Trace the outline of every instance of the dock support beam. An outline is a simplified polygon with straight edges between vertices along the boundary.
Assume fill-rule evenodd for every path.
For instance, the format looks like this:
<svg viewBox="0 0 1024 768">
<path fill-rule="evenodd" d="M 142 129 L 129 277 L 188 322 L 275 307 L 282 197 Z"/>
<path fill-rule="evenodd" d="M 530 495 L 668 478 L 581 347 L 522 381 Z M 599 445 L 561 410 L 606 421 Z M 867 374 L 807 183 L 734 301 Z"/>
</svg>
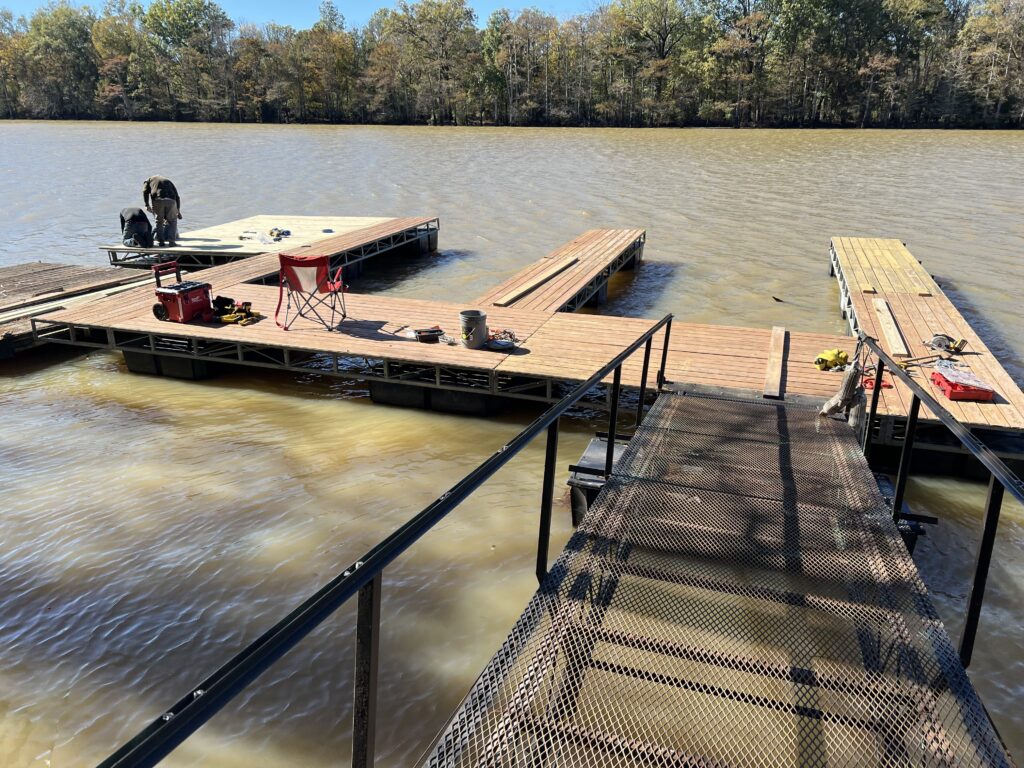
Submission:
<svg viewBox="0 0 1024 768">
<path fill-rule="evenodd" d="M 876 417 L 881 391 L 883 387 L 882 383 L 885 370 L 884 360 L 878 359 L 876 367 L 875 380 L 874 387 L 872 392 L 871 403 L 865 426 L 865 431 L 863 443 L 863 453 L 866 458 L 870 458 L 872 443 L 872 435 L 873 425 Z"/>
<path fill-rule="evenodd" d="M 352 758 L 351 765 L 355 768 L 373 768 L 375 757 L 375 737 L 377 706 L 381 591 L 383 574 L 379 573 L 358 591 L 354 691 Z"/>
<path fill-rule="evenodd" d="M 1004 487 L 999 479 L 992 475 L 989 482 L 984 528 L 977 555 L 975 574 L 968 605 L 968 609 L 960 645 L 959 654 L 962 665 L 966 669 L 971 661 L 992 556 L 1004 492 Z"/>
<path fill-rule="evenodd" d="M 606 482 L 611 476 L 614 459 L 614 453 L 617 430 L 617 423 L 621 376 L 621 363 L 614 371 L 610 405 L 609 422 L 607 437 L 607 445 L 605 467 L 605 476 Z"/>
<path fill-rule="evenodd" d="M 666 325 L 665 330 L 664 347 L 663 345 L 661 364 L 658 375 L 658 390 L 661 391 L 666 383 L 665 372 L 667 368 L 667 364 L 669 345 L 671 326 L 671 319 Z"/>
<path fill-rule="evenodd" d="M 652 343 L 653 337 L 647 339 L 645 347 L 640 384 L 637 409 L 634 427 L 639 427 L 643 420 L 647 381 L 649 369 L 650 356 L 652 348 Z"/>
<path fill-rule="evenodd" d="M 559 421 L 557 418 L 547 429 L 547 437 L 538 542 L 536 573 L 539 582 L 543 582 L 548 572 L 547 564 L 552 513 L 554 476 L 557 459 L 557 453 L 559 434 Z"/>
<path fill-rule="evenodd" d="M 907 422 L 903 448 L 901 454 L 893 502 L 893 520 L 898 523 L 901 517 L 904 495 L 912 458 L 914 440 L 920 405 L 920 399 L 914 394 L 912 401 Z"/>
</svg>

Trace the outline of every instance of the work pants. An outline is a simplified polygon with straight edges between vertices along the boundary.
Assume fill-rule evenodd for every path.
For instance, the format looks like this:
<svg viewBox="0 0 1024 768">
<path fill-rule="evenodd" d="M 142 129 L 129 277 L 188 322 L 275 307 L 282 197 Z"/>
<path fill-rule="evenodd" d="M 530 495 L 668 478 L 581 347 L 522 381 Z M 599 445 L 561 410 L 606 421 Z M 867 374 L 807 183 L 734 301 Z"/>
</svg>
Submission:
<svg viewBox="0 0 1024 768">
<path fill-rule="evenodd" d="M 177 227 L 178 217 L 178 210 L 176 200 L 168 198 L 159 198 L 151 200 L 156 223 L 156 238 L 161 244 L 165 242 L 172 246 L 176 244 L 178 233 Z"/>
</svg>

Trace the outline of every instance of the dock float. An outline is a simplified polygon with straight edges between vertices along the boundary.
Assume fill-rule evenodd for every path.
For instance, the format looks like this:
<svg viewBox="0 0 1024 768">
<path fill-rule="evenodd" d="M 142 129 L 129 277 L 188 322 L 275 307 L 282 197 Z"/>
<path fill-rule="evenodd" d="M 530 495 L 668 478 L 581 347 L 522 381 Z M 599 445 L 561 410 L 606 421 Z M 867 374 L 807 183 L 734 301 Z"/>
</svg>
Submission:
<svg viewBox="0 0 1024 768">
<path fill-rule="evenodd" d="M 482 673 L 422 763 L 431 768 L 474 766 L 650 766 L 1013 765 L 969 680 L 873 478 L 854 433 L 845 423 L 816 418 L 816 408 L 759 400 L 662 393 L 615 464 L 611 476 L 496 655 Z"/>
<path fill-rule="evenodd" d="M 476 304 L 483 306 L 512 307 L 545 312 L 571 312 L 590 302 L 603 303 L 607 295 L 608 282 L 612 275 L 624 268 L 635 268 L 641 262 L 646 235 L 643 229 L 596 229 L 588 231 L 517 273 L 476 300 Z"/>
<path fill-rule="evenodd" d="M 831 239 L 830 256 L 831 270 L 840 286 L 840 309 L 854 334 L 861 330 L 878 340 L 883 349 L 898 360 L 914 361 L 918 357 L 936 353 L 924 343 L 940 332 L 967 341 L 967 347 L 956 359 L 995 390 L 996 396 L 992 402 L 949 401 L 931 381 L 928 367 L 914 366 L 919 382 L 960 421 L 996 439 L 1019 436 L 1024 430 L 1024 393 L 934 279 L 899 239 L 836 237 Z M 886 377 L 886 385 L 881 392 L 873 442 L 885 445 L 900 444 L 905 427 L 911 396 L 903 382 Z M 933 444 L 941 442 L 940 428 L 932 413 L 925 408 L 920 413 L 922 436 L 928 441 L 928 429 L 932 430 Z M 1006 455 L 1022 453 L 1022 449 L 1003 451 Z"/>
<path fill-rule="evenodd" d="M 0 267 L 0 359 L 4 359 L 40 344 L 40 340 L 33 337 L 31 321 L 32 317 L 100 296 L 108 296 L 145 281 L 144 276 L 110 268 L 40 262 L 32 262 L 13 266 Z"/>
<path fill-rule="evenodd" d="M 111 266 L 146 268 L 159 261 L 177 260 L 183 268 L 198 269 L 225 264 L 269 253 L 276 255 L 279 251 L 310 253 L 329 253 L 337 266 L 351 265 L 398 247 L 419 242 L 423 250 L 436 250 L 439 219 L 435 216 L 402 218 L 272 215 L 258 215 L 180 234 L 177 247 L 129 247 L 119 243 L 99 246 L 107 252 Z M 277 240 L 264 236 L 273 227 L 288 229 L 292 234 Z"/>
</svg>

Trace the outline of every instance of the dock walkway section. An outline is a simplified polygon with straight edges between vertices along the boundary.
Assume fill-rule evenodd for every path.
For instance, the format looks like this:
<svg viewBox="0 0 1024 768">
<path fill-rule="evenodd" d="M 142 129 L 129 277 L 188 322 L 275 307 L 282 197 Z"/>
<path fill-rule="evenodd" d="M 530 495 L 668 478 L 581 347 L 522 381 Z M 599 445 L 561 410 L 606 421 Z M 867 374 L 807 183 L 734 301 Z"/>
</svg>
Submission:
<svg viewBox="0 0 1024 768">
<path fill-rule="evenodd" d="M 468 307 L 459 304 L 350 293 L 346 295 L 348 317 L 335 332 L 302 318 L 286 333 L 272 319 L 279 295 L 277 288 L 243 281 L 260 275 L 259 261 L 220 266 L 202 273 L 213 285 L 214 293 L 250 303 L 267 317 L 255 325 L 179 324 L 156 320 L 152 312 L 154 298 L 151 285 L 105 300 L 34 318 L 37 335 L 50 342 L 212 362 L 268 367 L 390 382 L 551 402 L 560 398 L 560 386 L 587 380 L 593 371 L 636 339 L 653 322 L 645 319 L 544 312 L 513 307 L 486 307 L 490 327 L 512 330 L 521 341 L 512 352 L 468 349 L 460 345 L 418 343 L 412 336 L 413 329 L 438 325 L 457 337 L 460 312 Z M 818 371 L 808 362 L 820 350 L 844 341 L 841 337 L 783 332 L 782 343 L 773 331 L 675 323 L 670 337 L 667 378 L 710 387 L 743 387 L 762 393 L 771 381 L 773 393 L 830 397 L 838 388 L 841 375 Z M 626 387 L 639 388 L 643 354 L 637 354 L 624 365 L 622 382 Z M 652 361 L 660 360 L 662 340 L 655 340 Z M 651 364 L 648 387 L 654 388 L 657 364 Z"/>
<path fill-rule="evenodd" d="M 608 282 L 613 274 L 624 268 L 633 268 L 641 263 L 646 234 L 643 229 L 595 229 L 588 231 L 517 273 L 476 300 L 481 306 L 512 307 L 547 312 L 573 311 L 593 300 L 602 301 L 606 295 Z"/>
<path fill-rule="evenodd" d="M 968 340 L 966 350 L 956 358 L 996 391 L 996 399 L 991 403 L 951 401 L 930 381 L 930 366 L 912 366 L 920 383 L 961 422 L 992 431 L 1018 433 L 1024 429 L 1024 393 L 932 277 L 901 241 L 896 239 L 833 237 L 830 250 L 831 268 L 840 285 L 840 307 L 854 333 L 861 330 L 877 339 L 882 347 L 897 360 L 909 360 L 936 352 L 923 343 L 940 333 Z M 879 406 L 880 419 L 878 441 L 884 443 L 894 442 L 900 435 L 910 406 L 911 394 L 901 382 L 886 377 L 886 383 L 895 386 L 882 388 Z M 934 416 L 922 407 L 920 419 L 934 422 Z"/>
<path fill-rule="evenodd" d="M 430 768 L 473 766 L 895 766 L 916 765 L 1013 766 L 962 666 L 882 498 L 852 430 L 845 423 L 818 419 L 814 409 L 789 404 L 667 394 L 660 396 L 616 464 L 611 477 L 496 655 L 490 661 L 425 759 Z"/>
<path fill-rule="evenodd" d="M 119 243 L 99 246 L 108 253 L 111 264 L 116 266 L 146 268 L 158 261 L 176 260 L 185 268 L 199 269 L 248 259 L 268 253 L 289 252 L 328 253 L 337 266 L 353 264 L 397 247 L 419 241 L 430 251 L 436 248 L 439 221 L 436 216 L 395 218 L 385 217 L 351 217 L 272 215 L 258 215 L 181 234 L 176 247 L 152 248 L 129 247 Z M 253 237 L 252 232 L 265 235 L 274 227 L 290 230 L 291 234 L 278 240 Z M 358 243 L 350 237 L 359 232 Z"/>
</svg>

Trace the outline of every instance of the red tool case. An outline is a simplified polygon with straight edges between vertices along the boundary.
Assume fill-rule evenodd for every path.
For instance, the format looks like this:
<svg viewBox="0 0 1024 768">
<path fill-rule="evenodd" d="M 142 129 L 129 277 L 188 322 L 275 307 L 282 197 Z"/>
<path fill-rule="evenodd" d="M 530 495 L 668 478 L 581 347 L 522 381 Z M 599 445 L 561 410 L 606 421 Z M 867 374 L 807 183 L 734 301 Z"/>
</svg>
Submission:
<svg viewBox="0 0 1024 768">
<path fill-rule="evenodd" d="M 948 399 L 955 401 L 967 401 L 988 402 L 994 400 L 995 392 L 992 390 L 949 381 L 943 374 L 934 370 L 931 374 L 932 382 L 941 389 Z"/>
<path fill-rule="evenodd" d="M 214 316 L 212 302 L 212 286 L 208 283 L 202 283 L 195 281 L 182 281 L 179 264 L 175 261 L 156 264 L 152 267 L 157 287 L 155 293 L 158 301 L 153 307 L 154 316 L 160 320 L 167 320 L 180 323 L 187 323 L 195 319 L 211 322 Z M 162 277 L 173 272 L 177 282 L 166 286 L 162 284 Z"/>
</svg>

